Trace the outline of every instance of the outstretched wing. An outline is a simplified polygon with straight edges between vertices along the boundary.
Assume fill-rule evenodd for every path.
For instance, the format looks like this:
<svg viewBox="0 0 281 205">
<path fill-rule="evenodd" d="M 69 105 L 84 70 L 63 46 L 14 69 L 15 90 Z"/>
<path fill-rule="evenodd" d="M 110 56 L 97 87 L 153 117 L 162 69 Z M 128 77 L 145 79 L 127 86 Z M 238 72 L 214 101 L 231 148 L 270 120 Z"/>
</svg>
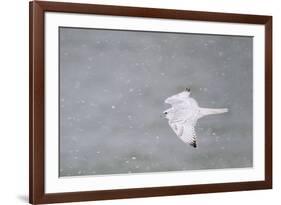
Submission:
<svg viewBox="0 0 281 205">
<path fill-rule="evenodd" d="M 188 109 L 190 110 L 198 108 L 198 104 L 195 99 L 194 99 L 189 96 L 190 94 L 190 92 L 185 91 L 178 94 L 174 95 L 170 97 L 165 100 L 165 103 L 169 104 L 176 109 Z"/>
<path fill-rule="evenodd" d="M 196 136 L 195 130 L 194 126 L 190 125 L 191 124 L 184 122 L 186 123 L 178 123 L 174 122 L 176 123 L 169 123 L 170 126 L 179 138 L 184 142 L 191 145 L 191 146 L 195 148 L 197 147 Z"/>
<path fill-rule="evenodd" d="M 184 102 L 189 98 L 190 93 L 189 91 L 185 91 L 180 93 L 179 93 L 175 95 L 168 97 L 165 101 L 165 103 L 172 105 L 170 106 L 176 106 L 174 105 L 180 104 Z"/>
</svg>

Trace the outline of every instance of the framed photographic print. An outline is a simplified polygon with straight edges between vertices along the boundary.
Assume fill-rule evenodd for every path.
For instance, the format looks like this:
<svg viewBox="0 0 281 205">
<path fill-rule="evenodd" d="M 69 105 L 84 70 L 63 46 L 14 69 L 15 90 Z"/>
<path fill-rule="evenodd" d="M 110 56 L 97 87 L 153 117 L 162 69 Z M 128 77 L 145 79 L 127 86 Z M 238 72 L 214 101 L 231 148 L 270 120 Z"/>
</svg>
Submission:
<svg viewBox="0 0 281 205">
<path fill-rule="evenodd" d="M 161 9 L 34 1 L 30 5 L 30 202 L 34 204 L 173 195 L 262 189 L 272 188 L 272 16 L 266 16 Z"/>
</svg>

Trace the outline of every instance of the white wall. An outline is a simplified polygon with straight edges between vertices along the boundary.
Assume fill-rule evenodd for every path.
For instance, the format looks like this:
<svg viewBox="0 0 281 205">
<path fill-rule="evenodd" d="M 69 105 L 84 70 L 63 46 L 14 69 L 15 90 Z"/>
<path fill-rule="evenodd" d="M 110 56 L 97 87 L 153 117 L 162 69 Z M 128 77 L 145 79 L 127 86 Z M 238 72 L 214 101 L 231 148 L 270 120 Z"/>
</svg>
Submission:
<svg viewBox="0 0 281 205">
<path fill-rule="evenodd" d="M 0 107 L 1 111 L 0 134 L 2 142 L 0 146 L 0 158 L 1 162 L 0 175 L 0 204 L 26 204 L 28 192 L 28 0 L 17 0 L 9 1 L 1 1 L 0 21 L 1 23 L 0 41 L 1 63 L 0 70 L 1 68 L 0 92 L 1 96 Z M 260 14 L 273 15 L 274 19 L 274 59 L 273 63 L 274 67 L 274 105 L 277 105 L 281 103 L 280 93 L 277 88 L 281 86 L 281 80 L 279 79 L 281 62 L 280 58 L 281 52 L 281 8 L 278 4 L 279 0 L 168 0 L 88 0 L 80 1 L 81 2 L 150 7 L 193 10 L 198 10 Z M 280 131 L 278 131 L 278 115 L 281 109 L 276 106 L 274 106 L 274 190 L 227 193 L 165 197 L 95 202 L 96 205 L 118 204 L 122 205 L 131 204 L 189 204 L 193 203 L 200 204 L 228 204 L 232 205 L 237 204 L 251 203 L 262 204 L 279 204 L 280 198 L 279 193 L 281 190 L 281 165 L 278 155 L 281 154 L 279 147 L 281 143 Z M 89 202 L 84 204 L 93 204 L 93 202 Z"/>
</svg>

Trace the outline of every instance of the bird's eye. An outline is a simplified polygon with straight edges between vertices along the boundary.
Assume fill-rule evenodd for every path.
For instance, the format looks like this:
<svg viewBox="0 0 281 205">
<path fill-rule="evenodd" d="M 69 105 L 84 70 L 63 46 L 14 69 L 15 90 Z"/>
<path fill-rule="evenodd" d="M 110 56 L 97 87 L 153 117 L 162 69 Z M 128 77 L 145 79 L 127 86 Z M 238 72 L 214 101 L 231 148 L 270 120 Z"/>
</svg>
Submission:
<svg viewBox="0 0 281 205">
<path fill-rule="evenodd" d="M 164 112 L 165 115 L 169 113 L 165 112 Z"/>
</svg>

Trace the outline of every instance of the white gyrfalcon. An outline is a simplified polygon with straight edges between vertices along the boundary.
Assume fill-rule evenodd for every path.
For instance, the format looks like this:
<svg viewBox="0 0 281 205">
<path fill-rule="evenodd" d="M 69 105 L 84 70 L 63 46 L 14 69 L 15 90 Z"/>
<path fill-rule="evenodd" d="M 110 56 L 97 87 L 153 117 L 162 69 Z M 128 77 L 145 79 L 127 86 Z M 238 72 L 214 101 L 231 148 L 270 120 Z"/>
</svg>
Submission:
<svg viewBox="0 0 281 205">
<path fill-rule="evenodd" d="M 217 114 L 228 112 L 228 109 L 224 108 L 220 109 L 204 108 L 199 107 L 199 106 L 195 99 L 190 97 L 190 89 L 188 88 L 182 92 L 167 98 L 164 103 L 170 104 L 172 107 L 164 111 L 165 118 L 168 119 L 168 124 L 180 139 L 184 142 L 189 144 L 195 148 L 197 147 L 195 128 L 198 119 L 208 115 Z"/>
</svg>

